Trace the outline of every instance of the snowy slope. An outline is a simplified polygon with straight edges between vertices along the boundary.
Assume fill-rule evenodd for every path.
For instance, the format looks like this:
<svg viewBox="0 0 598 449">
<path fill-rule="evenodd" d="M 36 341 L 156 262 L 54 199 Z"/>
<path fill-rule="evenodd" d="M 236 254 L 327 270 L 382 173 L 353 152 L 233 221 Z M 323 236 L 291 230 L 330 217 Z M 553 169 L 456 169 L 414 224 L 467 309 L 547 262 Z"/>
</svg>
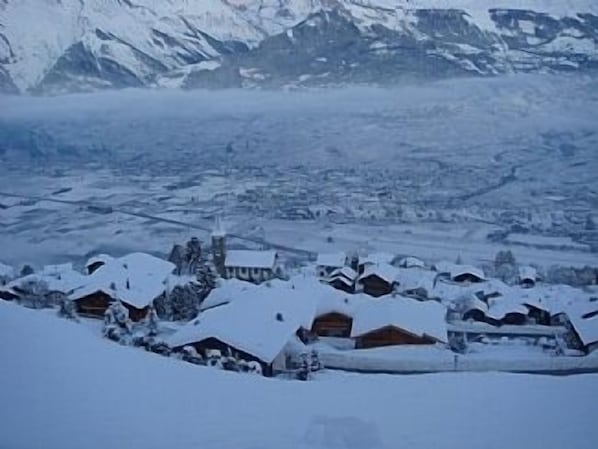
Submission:
<svg viewBox="0 0 598 449">
<path fill-rule="evenodd" d="M 0 345 L 0 391 L 1 447 L 35 449 L 53 447 L 67 449 L 119 447 L 151 449 L 163 448 L 274 449 L 392 449 L 407 443 L 410 449 L 483 447 L 488 449 L 521 448 L 534 449 L 593 448 L 598 438 L 598 430 L 594 424 L 598 407 L 591 392 L 596 389 L 596 375 L 557 377 L 495 374 L 394 376 L 373 376 L 324 373 L 314 381 L 305 383 L 234 374 L 196 366 L 120 346 L 99 338 L 84 326 L 56 318 L 47 311 L 33 311 L 0 301 L 0 335 L 12 343 Z"/>
<path fill-rule="evenodd" d="M 484 75 L 518 71 L 568 70 L 598 67 L 598 3 L 591 0 L 396 0 L 168 0 L 96 1 L 84 0 L 6 0 L 0 3 L 0 91 L 33 90 L 52 92 L 126 86 L 237 86 L 271 84 L 325 84 L 343 82 L 395 82 L 401 75 L 424 76 Z"/>
</svg>

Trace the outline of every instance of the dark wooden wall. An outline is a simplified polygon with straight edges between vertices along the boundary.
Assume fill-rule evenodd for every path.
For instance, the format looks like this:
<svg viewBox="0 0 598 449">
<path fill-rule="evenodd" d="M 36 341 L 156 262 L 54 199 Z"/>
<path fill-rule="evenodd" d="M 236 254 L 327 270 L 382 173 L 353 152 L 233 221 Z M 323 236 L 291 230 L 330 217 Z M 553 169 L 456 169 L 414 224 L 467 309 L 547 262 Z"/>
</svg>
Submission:
<svg viewBox="0 0 598 449">
<path fill-rule="evenodd" d="M 106 311 L 109 306 L 111 299 L 108 295 L 102 292 L 97 292 L 76 300 L 77 313 L 81 315 L 85 315 L 94 317 L 103 318 Z"/>
<path fill-rule="evenodd" d="M 356 339 L 356 348 L 361 349 L 397 345 L 413 345 L 434 344 L 435 340 L 426 336 L 420 337 L 398 328 L 392 326 L 389 326 L 370 332 L 361 336 Z"/>
<path fill-rule="evenodd" d="M 192 346 L 196 349 L 198 353 L 205 357 L 208 350 L 219 350 L 223 355 L 227 355 L 230 351 L 234 356 L 247 361 L 257 361 L 262 367 L 262 371 L 265 376 L 272 376 L 272 366 L 269 364 L 250 354 L 233 347 L 215 338 L 210 338 L 184 346 Z M 176 349 L 182 349 L 181 347 Z"/>
<path fill-rule="evenodd" d="M 101 318 L 103 318 L 107 309 L 113 300 L 110 296 L 105 293 L 100 291 L 76 300 L 77 311 L 80 315 Z M 128 304 L 123 302 L 123 304 L 127 309 L 129 313 L 129 318 L 133 321 L 140 321 L 145 317 L 149 309 L 148 307 L 141 309 L 136 308 Z"/>
<path fill-rule="evenodd" d="M 353 322 L 352 318 L 343 314 L 334 312 L 317 317 L 314 321 L 312 327 L 312 332 L 319 336 L 338 337 L 349 338 L 351 333 L 352 323 Z"/>
<path fill-rule="evenodd" d="M 361 284 L 363 285 L 363 289 L 364 293 L 374 297 L 378 297 L 392 293 L 393 289 L 393 285 L 387 282 L 379 277 L 375 275 L 371 275 L 361 280 Z"/>
</svg>

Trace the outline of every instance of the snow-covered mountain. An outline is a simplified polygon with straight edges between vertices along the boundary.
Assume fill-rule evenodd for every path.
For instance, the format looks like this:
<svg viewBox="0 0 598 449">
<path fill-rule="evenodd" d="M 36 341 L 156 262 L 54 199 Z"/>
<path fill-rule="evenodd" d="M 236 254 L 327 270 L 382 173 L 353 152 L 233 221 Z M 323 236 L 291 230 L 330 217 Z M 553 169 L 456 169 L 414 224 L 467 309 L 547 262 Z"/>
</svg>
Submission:
<svg viewBox="0 0 598 449">
<path fill-rule="evenodd" d="M 584 70 L 598 68 L 598 1 L 589 0 L 159 0 L 0 0 L 0 90 L 11 92 L 56 92 L 130 86 L 184 86 L 189 87 L 278 86 L 366 82 L 384 84 L 411 77 L 438 77 L 462 75 L 488 75 L 519 71 L 543 71 Z"/>
</svg>

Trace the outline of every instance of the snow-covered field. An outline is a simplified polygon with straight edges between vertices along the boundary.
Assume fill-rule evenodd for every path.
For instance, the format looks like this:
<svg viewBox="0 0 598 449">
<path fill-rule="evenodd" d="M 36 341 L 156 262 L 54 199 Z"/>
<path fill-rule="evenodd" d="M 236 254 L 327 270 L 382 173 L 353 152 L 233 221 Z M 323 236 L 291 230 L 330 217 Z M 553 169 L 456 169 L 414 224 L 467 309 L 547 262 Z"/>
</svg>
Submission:
<svg viewBox="0 0 598 449">
<path fill-rule="evenodd" d="M 597 169 L 598 125 L 593 116 L 598 102 L 596 80 L 589 76 L 516 76 L 491 79 L 464 79 L 387 89 L 360 88 L 290 92 L 213 91 L 201 92 L 126 91 L 47 98 L 3 97 L 0 119 L 0 191 L 71 201 L 82 201 L 207 227 L 215 213 L 223 212 L 230 231 L 313 250 L 386 250 L 433 259 L 459 257 L 473 263 L 491 259 L 497 250 L 508 245 L 522 261 L 546 265 L 597 265 L 594 251 L 598 248 Z M 5 249 L 4 261 L 17 264 L 27 261 L 39 264 L 77 258 L 95 252 L 168 251 L 173 243 L 201 233 L 172 223 L 157 223 L 146 218 L 117 213 L 103 215 L 87 210 L 86 206 L 30 201 L 0 196 L 0 246 Z M 487 238 L 495 232 L 503 233 L 499 240 Z"/>
<path fill-rule="evenodd" d="M 0 447 L 8 449 L 103 449 L 107 447 L 156 448 L 282 449 L 287 448 L 333 449 L 458 448 L 594 449 L 598 440 L 597 375 L 557 377 L 488 373 L 397 376 L 323 373 L 310 382 L 269 379 L 199 367 L 102 340 L 88 327 L 57 318 L 47 311 L 33 311 L 0 301 L 0 358 L 2 365 L 0 372 Z"/>
</svg>

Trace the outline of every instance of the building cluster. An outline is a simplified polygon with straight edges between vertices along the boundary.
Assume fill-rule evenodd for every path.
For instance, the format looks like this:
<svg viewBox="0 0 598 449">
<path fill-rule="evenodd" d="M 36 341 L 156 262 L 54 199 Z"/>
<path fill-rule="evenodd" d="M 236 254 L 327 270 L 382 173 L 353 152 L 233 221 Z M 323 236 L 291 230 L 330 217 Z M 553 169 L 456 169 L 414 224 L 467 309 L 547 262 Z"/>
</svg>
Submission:
<svg viewBox="0 0 598 449">
<path fill-rule="evenodd" d="M 415 257 L 402 257 L 381 253 L 367 255 L 336 253 L 319 255 L 314 263 L 284 278 L 277 252 L 231 249 L 227 245 L 227 235 L 218 220 L 211 237 L 211 255 L 209 262 L 219 276 L 216 287 L 203 299 L 198 315 L 167 338 L 167 345 L 175 351 L 195 351 L 205 357 L 213 351 L 229 354 L 249 362 L 260 364 L 262 372 L 268 375 L 289 370 L 296 365 L 295 356 L 309 345 L 322 342 L 341 349 L 358 350 L 404 345 L 432 345 L 461 350 L 471 341 L 478 341 L 482 337 L 501 341 L 506 338 L 525 337 L 545 342 L 549 336 L 557 347 L 587 352 L 598 348 L 598 299 L 587 292 L 567 286 L 543 284 L 532 267 L 520 267 L 516 286 L 486 276 L 483 270 L 473 266 L 444 262 L 429 265 Z M 120 301 L 133 321 L 143 320 L 156 301 L 177 287 L 198 282 L 197 276 L 182 273 L 175 263 L 145 253 L 133 253 L 120 257 L 97 255 L 87 261 L 84 274 L 74 270 L 71 264 L 47 266 L 37 272 L 16 276 L 10 267 L 0 265 L 0 298 L 7 300 L 53 297 L 72 302 L 80 316 L 103 318 L 110 305 Z M 190 261 L 203 260 L 198 240 L 192 240 L 187 252 L 179 258 Z"/>
</svg>

